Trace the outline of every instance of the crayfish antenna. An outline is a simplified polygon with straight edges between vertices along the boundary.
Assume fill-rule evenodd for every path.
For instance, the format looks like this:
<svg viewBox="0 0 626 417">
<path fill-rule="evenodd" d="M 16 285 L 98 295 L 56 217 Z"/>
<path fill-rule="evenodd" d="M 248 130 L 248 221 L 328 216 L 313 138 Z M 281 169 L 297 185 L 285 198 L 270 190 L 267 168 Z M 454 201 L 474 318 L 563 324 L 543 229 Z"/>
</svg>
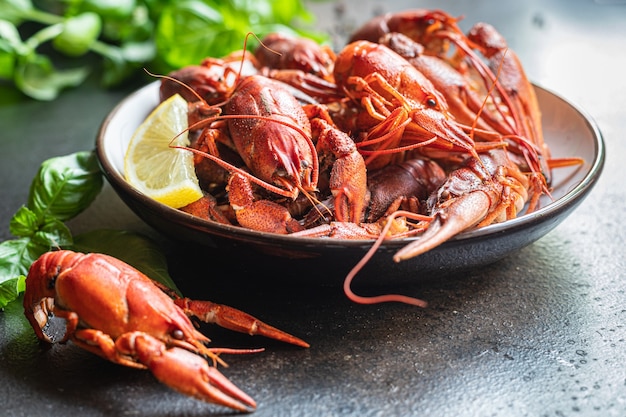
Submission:
<svg viewBox="0 0 626 417">
<path fill-rule="evenodd" d="M 175 83 L 185 88 L 188 92 L 194 96 L 200 101 L 206 104 L 206 101 L 202 98 L 198 92 L 184 82 L 173 77 L 168 75 L 158 74 L 153 73 L 148 70 L 144 67 L 144 71 L 150 76 L 155 78 L 164 79 Z"/>
<path fill-rule="evenodd" d="M 343 288 L 347 298 L 356 303 L 363 304 L 375 304 L 387 302 L 398 302 L 416 306 L 422 308 L 426 308 L 428 304 L 426 301 L 420 299 L 398 294 L 387 294 L 376 296 L 361 296 L 354 293 L 351 288 L 352 281 L 357 274 L 369 261 L 385 239 L 393 223 L 393 219 L 400 216 L 405 215 L 412 217 L 416 217 L 415 213 L 400 211 L 396 211 L 388 217 L 385 225 L 375 242 L 365 255 L 349 273 L 344 280 Z M 425 217 L 421 220 L 431 220 Z"/>
</svg>

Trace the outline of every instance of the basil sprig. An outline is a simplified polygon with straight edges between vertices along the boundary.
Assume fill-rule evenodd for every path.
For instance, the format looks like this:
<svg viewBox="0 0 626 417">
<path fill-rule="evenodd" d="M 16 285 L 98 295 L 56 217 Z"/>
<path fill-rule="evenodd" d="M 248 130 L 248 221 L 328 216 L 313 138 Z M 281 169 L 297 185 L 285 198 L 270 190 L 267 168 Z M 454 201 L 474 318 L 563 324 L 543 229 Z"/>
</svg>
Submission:
<svg viewBox="0 0 626 417">
<path fill-rule="evenodd" d="M 145 236 L 125 231 L 98 230 L 74 236 L 65 223 L 82 212 L 95 200 L 103 187 L 103 179 L 94 151 L 84 151 L 64 156 L 51 158 L 43 162 L 31 184 L 27 204 L 19 208 L 10 221 L 9 229 L 14 238 L 0 243 L 0 309 L 16 299 L 25 288 L 25 279 L 31 264 L 43 254 L 51 250 L 64 248 L 85 252 L 98 252 L 117 257 L 134 266 L 152 278 L 171 288 L 177 289 L 168 274 L 165 259 L 156 244 Z M 119 251 L 120 246 L 124 248 L 123 253 Z"/>
<path fill-rule="evenodd" d="M 251 32 L 261 37 L 274 30 L 295 33 L 325 42 L 329 36 L 306 29 L 314 22 L 314 16 L 304 8 L 301 0 L 255 0 L 233 1 L 211 0 L 68 0 L 61 2 L 35 2 L 31 0 L 0 0 L 0 79 L 11 81 L 22 93 L 39 100 L 54 100 L 63 89 L 80 85 L 95 67 L 101 64 L 101 82 L 106 87 L 116 86 L 134 76 L 143 74 L 141 67 L 147 67 L 151 72 L 163 74 L 186 65 L 200 63 L 206 56 L 219 57 L 242 48 L 247 34 Z M 97 58 L 90 61 L 83 58 L 88 55 Z M 54 54 L 50 53 L 44 46 L 51 46 Z"/>
</svg>

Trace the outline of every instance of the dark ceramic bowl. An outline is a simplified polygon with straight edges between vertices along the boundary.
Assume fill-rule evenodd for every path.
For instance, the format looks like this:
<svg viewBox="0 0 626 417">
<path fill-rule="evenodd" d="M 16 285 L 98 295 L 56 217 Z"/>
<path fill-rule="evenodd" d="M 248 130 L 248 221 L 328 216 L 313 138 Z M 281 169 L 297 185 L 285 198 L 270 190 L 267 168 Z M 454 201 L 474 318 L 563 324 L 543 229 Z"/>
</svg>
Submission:
<svg viewBox="0 0 626 417">
<path fill-rule="evenodd" d="M 415 238 L 386 241 L 367 265 L 373 277 L 384 275 L 386 280 L 394 282 L 413 280 L 415 275 L 444 274 L 490 264 L 546 235 L 571 213 L 589 193 L 600 175 L 604 162 L 605 150 L 601 134 L 595 122 L 582 110 L 550 91 L 537 87 L 538 98 L 543 115 L 545 139 L 551 149 L 553 157 L 582 157 L 585 162 L 584 166 L 554 169 L 552 199 L 542 196 L 542 208 L 530 214 L 520 216 L 512 220 L 463 233 L 421 256 L 398 263 L 393 262 L 392 254 Z M 108 181 L 126 204 L 145 222 L 167 236 L 227 250 L 231 246 L 235 251 L 245 247 L 260 256 L 276 256 L 275 264 L 291 268 L 294 259 L 309 260 L 313 268 L 328 264 L 341 273 L 319 279 L 336 281 L 342 278 L 342 273 L 350 270 L 372 246 L 372 240 L 341 240 L 321 238 L 298 238 L 287 235 L 269 234 L 203 220 L 161 204 L 140 193 L 126 182 L 123 175 L 124 155 L 133 132 L 158 103 L 158 81 L 142 88 L 122 101 L 104 120 L 97 137 L 96 150 L 102 169 Z"/>
</svg>

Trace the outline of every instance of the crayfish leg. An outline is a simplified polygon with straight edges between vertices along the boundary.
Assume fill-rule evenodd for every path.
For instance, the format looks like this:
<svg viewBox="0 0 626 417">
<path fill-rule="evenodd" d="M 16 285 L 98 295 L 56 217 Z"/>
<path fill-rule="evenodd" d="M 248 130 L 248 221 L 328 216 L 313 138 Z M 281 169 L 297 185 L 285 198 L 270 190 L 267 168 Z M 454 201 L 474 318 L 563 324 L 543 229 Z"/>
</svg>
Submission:
<svg viewBox="0 0 626 417">
<path fill-rule="evenodd" d="M 237 221 L 239 225 L 249 229 L 266 232 L 282 234 L 286 234 L 304 229 L 292 216 L 287 208 L 275 202 L 268 200 L 255 200 L 251 184 L 248 178 L 238 173 L 235 173 L 230 177 L 227 189 L 229 197 L 229 201 L 234 211 Z"/>
<path fill-rule="evenodd" d="M 72 336 L 72 340 L 75 344 L 83 349 L 110 361 L 117 364 L 133 368 L 142 369 L 146 369 L 146 366 L 138 362 L 131 356 L 126 355 L 118 350 L 116 343 L 110 336 L 101 331 L 92 329 L 82 329 L 76 331 Z"/>
</svg>

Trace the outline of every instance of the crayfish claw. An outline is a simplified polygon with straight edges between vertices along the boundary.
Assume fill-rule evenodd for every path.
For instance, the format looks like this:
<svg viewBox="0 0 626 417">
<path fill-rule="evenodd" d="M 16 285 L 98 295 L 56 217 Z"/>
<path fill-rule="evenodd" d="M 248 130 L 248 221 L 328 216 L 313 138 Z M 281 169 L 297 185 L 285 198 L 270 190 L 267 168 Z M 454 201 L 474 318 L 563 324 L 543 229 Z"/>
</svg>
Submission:
<svg viewBox="0 0 626 417">
<path fill-rule="evenodd" d="M 163 342 L 147 334 L 139 332 L 134 332 L 126 337 L 125 341 L 139 362 L 145 365 L 160 382 L 181 393 L 207 402 L 225 406 L 238 411 L 250 412 L 256 409 L 256 402 L 229 380 L 216 368 L 211 366 L 200 356 L 181 348 L 175 347 L 168 348 Z"/>
<path fill-rule="evenodd" d="M 455 200 L 449 205 L 438 212 L 426 231 L 419 239 L 407 245 L 396 252 L 393 258 L 395 262 L 407 260 L 427 252 L 450 239 L 459 233 L 469 229 L 480 222 L 487 216 L 491 203 L 490 196 L 485 192 L 479 190 L 467 194 Z"/>
</svg>

